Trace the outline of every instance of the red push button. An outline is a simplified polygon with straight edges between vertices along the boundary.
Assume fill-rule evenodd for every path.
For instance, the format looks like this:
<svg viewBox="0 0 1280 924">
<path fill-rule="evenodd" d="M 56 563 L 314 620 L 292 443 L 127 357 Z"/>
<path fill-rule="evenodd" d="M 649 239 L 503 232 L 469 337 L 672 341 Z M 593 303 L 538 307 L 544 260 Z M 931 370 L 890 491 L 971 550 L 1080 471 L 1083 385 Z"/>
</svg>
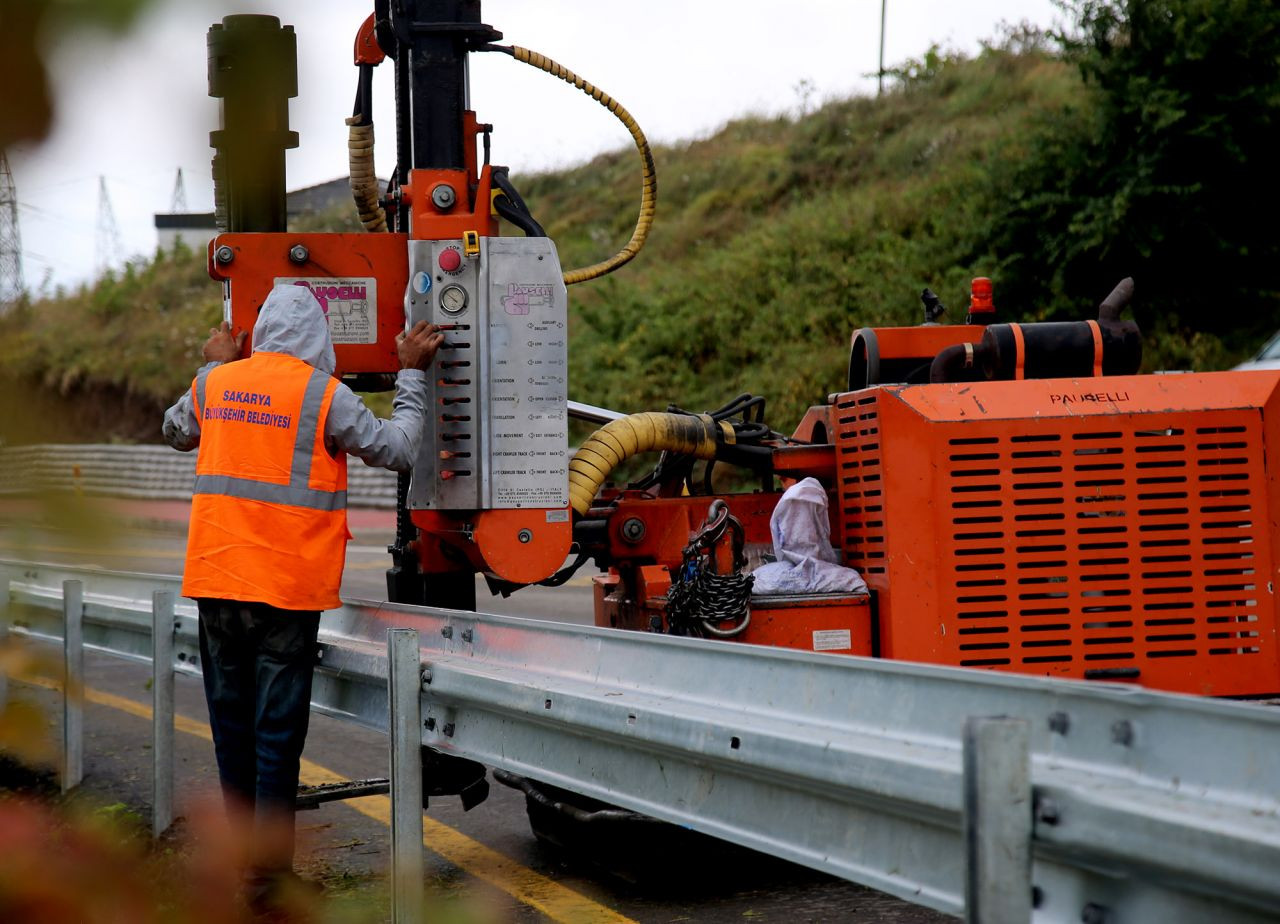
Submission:
<svg viewBox="0 0 1280 924">
<path fill-rule="evenodd" d="M 461 254 L 455 249 L 449 248 L 442 251 L 438 258 L 438 264 L 441 270 L 445 272 L 450 273 L 457 271 L 461 266 L 462 260 Z"/>
</svg>

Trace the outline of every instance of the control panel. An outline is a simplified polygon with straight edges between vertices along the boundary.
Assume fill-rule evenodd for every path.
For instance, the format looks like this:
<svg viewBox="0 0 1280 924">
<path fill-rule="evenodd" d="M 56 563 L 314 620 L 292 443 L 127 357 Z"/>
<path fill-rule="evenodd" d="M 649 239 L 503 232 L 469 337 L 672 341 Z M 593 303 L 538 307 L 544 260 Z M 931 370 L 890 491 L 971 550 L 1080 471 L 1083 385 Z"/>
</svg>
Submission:
<svg viewBox="0 0 1280 924">
<path fill-rule="evenodd" d="M 410 327 L 423 319 L 441 327 L 446 338 L 433 367 L 426 426 L 409 493 L 409 509 L 468 510 L 565 507 L 568 502 L 567 415 L 567 295 L 554 242 L 547 238 L 473 237 L 453 240 L 410 241 L 406 317 Z"/>
</svg>

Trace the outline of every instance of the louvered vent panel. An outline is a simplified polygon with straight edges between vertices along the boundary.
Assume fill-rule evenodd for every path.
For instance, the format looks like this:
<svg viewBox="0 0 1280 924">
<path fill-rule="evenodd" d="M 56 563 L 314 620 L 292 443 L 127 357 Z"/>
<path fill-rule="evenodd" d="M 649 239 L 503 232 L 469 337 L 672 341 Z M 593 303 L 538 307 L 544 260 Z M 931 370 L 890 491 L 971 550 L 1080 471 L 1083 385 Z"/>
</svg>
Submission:
<svg viewBox="0 0 1280 924">
<path fill-rule="evenodd" d="M 1140 418 L 1128 418 L 1121 427 L 1110 421 L 1063 432 L 949 438 L 945 490 L 950 502 L 950 541 L 940 545 L 950 565 L 958 626 L 953 639 L 959 664 L 1067 673 L 1097 678 L 1134 679 L 1160 659 L 1249 657 L 1260 652 L 1254 547 L 1265 543 L 1265 511 L 1251 499 L 1265 496 L 1259 430 L 1247 424 L 1137 429 Z M 1209 664 L 1208 669 L 1230 671 L 1230 666 Z"/>
<path fill-rule="evenodd" d="M 862 572 L 872 582 L 885 573 L 885 528 L 880 436 L 876 394 L 863 392 L 844 396 L 836 403 L 837 461 L 846 563 Z"/>
</svg>

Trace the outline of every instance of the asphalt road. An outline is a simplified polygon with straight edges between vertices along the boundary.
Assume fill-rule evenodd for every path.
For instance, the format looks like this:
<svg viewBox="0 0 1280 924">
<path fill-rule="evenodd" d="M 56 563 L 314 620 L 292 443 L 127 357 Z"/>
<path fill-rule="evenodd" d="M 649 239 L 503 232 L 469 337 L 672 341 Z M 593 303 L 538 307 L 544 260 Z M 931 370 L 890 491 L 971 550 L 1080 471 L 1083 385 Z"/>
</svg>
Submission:
<svg viewBox="0 0 1280 924">
<path fill-rule="evenodd" d="M 616 865 L 609 846 L 585 858 L 542 844 L 530 834 L 522 795 L 494 783 L 488 801 L 465 814 L 455 798 L 434 799 L 425 817 L 428 886 L 435 893 L 481 900 L 500 920 L 577 922 L 766 921 L 935 923 L 949 918 L 873 891 L 756 854 L 732 851 L 722 854 L 712 841 L 683 856 L 659 842 L 638 852 L 623 878 L 602 868 Z M 38 508 L 7 502 L 0 504 L 0 557 L 99 566 L 108 569 L 171 574 L 180 572 L 185 538 L 185 506 L 158 502 L 114 502 L 90 505 L 91 515 L 60 516 Z M 148 667 L 92 655 L 87 666 L 86 790 L 93 796 L 130 805 L 146 818 L 150 811 L 148 694 Z M 318 878 L 385 876 L 389 865 L 387 797 L 366 797 L 300 814 L 299 869 Z M 303 782 L 387 775 L 384 736 L 315 714 L 304 755 Z M 177 677 L 177 807 L 180 815 L 213 791 L 216 778 L 203 695 L 198 679 Z M 342 595 L 348 599 L 383 599 L 392 525 L 389 514 L 356 511 Z M 591 600 L 585 577 L 566 587 L 527 589 L 503 600 L 478 587 L 479 610 L 590 624 Z M 15 693 L 46 704 L 55 723 L 59 694 L 46 688 L 14 686 Z"/>
</svg>

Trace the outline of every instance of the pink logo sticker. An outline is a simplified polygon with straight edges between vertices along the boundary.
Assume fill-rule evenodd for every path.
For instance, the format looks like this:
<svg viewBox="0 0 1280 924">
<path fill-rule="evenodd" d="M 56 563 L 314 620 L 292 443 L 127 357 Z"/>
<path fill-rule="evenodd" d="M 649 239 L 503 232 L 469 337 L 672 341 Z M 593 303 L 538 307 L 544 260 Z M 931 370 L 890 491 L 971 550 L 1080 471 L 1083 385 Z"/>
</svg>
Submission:
<svg viewBox="0 0 1280 924">
<path fill-rule="evenodd" d="M 550 303 L 553 295 L 551 285 L 535 284 L 522 284 L 510 283 L 507 294 L 501 298 L 504 310 L 510 315 L 529 315 L 531 308 L 541 307 Z"/>
</svg>

